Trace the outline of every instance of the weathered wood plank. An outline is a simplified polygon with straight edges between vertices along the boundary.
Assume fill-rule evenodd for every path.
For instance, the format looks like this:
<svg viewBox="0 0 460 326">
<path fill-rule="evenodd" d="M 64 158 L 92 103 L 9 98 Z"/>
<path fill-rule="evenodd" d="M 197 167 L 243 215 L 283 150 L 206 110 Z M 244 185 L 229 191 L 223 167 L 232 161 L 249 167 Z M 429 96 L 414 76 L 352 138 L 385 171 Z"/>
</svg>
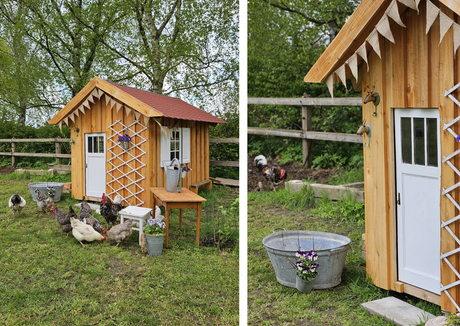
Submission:
<svg viewBox="0 0 460 326">
<path fill-rule="evenodd" d="M 289 130 L 273 129 L 269 129 L 254 127 L 248 127 L 247 133 L 250 134 L 286 137 L 322 140 L 336 141 L 358 143 L 362 143 L 363 141 L 362 136 L 357 135 L 353 134 L 337 133 L 323 132 L 312 132 L 314 131 L 304 133 L 300 130 Z"/>
<path fill-rule="evenodd" d="M 209 138 L 209 142 L 212 143 L 239 143 L 239 138 Z"/>
<path fill-rule="evenodd" d="M 288 105 L 311 106 L 317 105 L 320 106 L 362 106 L 362 100 L 359 96 L 355 98 L 248 98 L 248 104 L 261 105 Z"/>
<path fill-rule="evenodd" d="M 209 165 L 214 166 L 218 166 L 235 167 L 239 167 L 239 162 L 237 161 L 215 161 L 211 160 L 210 162 L 209 160 Z"/>
<path fill-rule="evenodd" d="M 0 152 L 0 156 L 7 156 L 26 157 L 42 157 L 61 158 L 71 158 L 71 154 L 65 154 L 45 153 L 27 153 L 13 152 L 15 153 L 9 152 Z"/>
<path fill-rule="evenodd" d="M 70 139 L 60 138 L 45 138 L 41 139 L 37 138 L 31 139 L 16 139 L 12 138 L 14 139 L 0 139 L 0 142 L 5 142 L 9 143 L 10 142 L 19 143 L 23 143 L 42 142 L 52 142 L 65 143 L 70 141 Z"/>
</svg>

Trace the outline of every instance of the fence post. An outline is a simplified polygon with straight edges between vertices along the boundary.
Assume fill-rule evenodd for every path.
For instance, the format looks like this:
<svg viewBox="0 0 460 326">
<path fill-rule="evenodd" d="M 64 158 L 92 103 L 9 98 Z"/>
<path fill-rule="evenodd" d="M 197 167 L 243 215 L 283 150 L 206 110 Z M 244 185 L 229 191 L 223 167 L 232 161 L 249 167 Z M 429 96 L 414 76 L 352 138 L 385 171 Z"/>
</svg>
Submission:
<svg viewBox="0 0 460 326">
<path fill-rule="evenodd" d="M 312 106 L 302 106 L 302 132 L 312 131 Z M 308 139 L 302 139 L 303 164 L 306 167 L 310 168 L 312 164 L 312 157 L 311 152 L 312 140 Z M 303 97 L 306 98 L 311 97 L 304 92 Z"/>
<path fill-rule="evenodd" d="M 61 143 L 57 141 L 55 143 L 55 148 L 56 154 L 61 154 Z M 61 158 L 57 157 L 56 158 L 56 164 L 61 164 Z"/>
<path fill-rule="evenodd" d="M 12 151 L 11 149 L 12 155 L 12 167 L 16 167 L 16 156 L 15 158 L 14 154 L 16 150 L 16 144 L 12 138 Z"/>
</svg>

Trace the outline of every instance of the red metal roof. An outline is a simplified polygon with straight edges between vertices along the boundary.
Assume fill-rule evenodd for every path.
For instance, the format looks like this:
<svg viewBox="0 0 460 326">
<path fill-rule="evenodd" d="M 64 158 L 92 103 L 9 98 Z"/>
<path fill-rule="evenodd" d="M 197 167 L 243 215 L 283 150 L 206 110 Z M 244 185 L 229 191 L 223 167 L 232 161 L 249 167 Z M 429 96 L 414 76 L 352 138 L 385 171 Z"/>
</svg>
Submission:
<svg viewBox="0 0 460 326">
<path fill-rule="evenodd" d="M 180 99 L 158 94 L 121 85 L 108 81 L 111 84 L 128 94 L 143 102 L 162 114 L 166 117 L 187 120 L 199 121 L 213 123 L 226 123 L 225 121 Z"/>
</svg>

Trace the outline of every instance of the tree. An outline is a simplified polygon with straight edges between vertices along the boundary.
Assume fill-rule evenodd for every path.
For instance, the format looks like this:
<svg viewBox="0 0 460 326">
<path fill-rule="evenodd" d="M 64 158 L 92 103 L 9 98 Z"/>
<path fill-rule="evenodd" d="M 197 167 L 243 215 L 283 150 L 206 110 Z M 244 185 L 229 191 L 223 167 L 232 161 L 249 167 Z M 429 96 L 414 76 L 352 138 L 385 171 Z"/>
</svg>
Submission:
<svg viewBox="0 0 460 326">
<path fill-rule="evenodd" d="M 278 0 L 249 0 L 248 8 L 248 97 L 290 97 L 301 98 L 305 92 L 312 97 L 330 97 L 326 85 L 302 82 L 305 76 L 348 17 L 359 2 L 355 0 L 334 0 L 330 1 L 310 0 L 305 1 L 295 0 L 288 1 Z M 299 106 L 248 106 L 248 125 L 267 128 L 288 129 L 301 129 L 301 115 Z M 293 160 L 301 160 L 302 156 L 301 140 L 289 138 L 273 137 L 251 135 L 247 140 L 250 154 L 261 153 L 274 156 L 280 154 Z M 352 121 L 360 122 L 360 112 L 355 109 L 345 109 L 319 108 L 321 115 L 315 108 L 313 117 L 314 128 L 319 131 L 328 131 L 333 128 L 340 132 L 351 132 Z M 325 151 L 344 153 L 348 146 L 338 143 L 314 141 L 313 146 L 314 156 L 320 155 Z M 336 96 L 346 91 L 341 85 L 336 85 Z"/>
<path fill-rule="evenodd" d="M 161 94 L 170 95 L 186 99 L 190 102 L 199 103 L 214 95 L 220 88 L 215 86 L 231 83 L 228 87 L 236 87 L 238 67 L 238 2 L 234 0 L 221 1 L 217 0 L 208 1 L 202 0 L 187 1 L 177 0 L 173 1 L 155 0 L 130 0 L 119 3 L 119 8 L 126 13 L 126 19 L 118 22 L 109 39 L 104 39 L 104 45 L 120 57 L 115 63 L 120 68 L 114 75 L 117 81 L 126 81 L 133 86 Z"/>
<path fill-rule="evenodd" d="M 51 101 L 52 96 L 52 92 L 49 87 L 50 78 L 47 69 L 43 64 L 39 53 L 36 48 L 27 38 L 25 31 L 27 8 L 21 3 L 14 5 L 5 2 L 0 5 L 0 20 L 2 28 L 0 30 L 0 103 L 3 104 L 1 112 L 3 120 L 16 121 L 22 126 L 25 125 L 28 112 L 34 109 L 38 109 L 42 112 L 46 112 L 51 108 L 55 108 L 56 104 Z"/>
</svg>

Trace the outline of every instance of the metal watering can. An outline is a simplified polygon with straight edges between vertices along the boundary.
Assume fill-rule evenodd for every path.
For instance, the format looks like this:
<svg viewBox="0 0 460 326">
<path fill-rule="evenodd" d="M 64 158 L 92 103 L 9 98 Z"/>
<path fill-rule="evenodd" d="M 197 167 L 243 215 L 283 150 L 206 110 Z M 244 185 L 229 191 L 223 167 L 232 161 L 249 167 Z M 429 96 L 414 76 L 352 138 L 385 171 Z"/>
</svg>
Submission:
<svg viewBox="0 0 460 326">
<path fill-rule="evenodd" d="M 180 193 L 181 191 L 182 185 L 181 170 L 181 166 L 180 161 L 176 158 L 174 158 L 171 162 L 169 166 L 167 166 L 166 161 L 163 161 L 163 165 L 165 170 L 166 176 L 166 186 L 165 184 L 166 191 L 176 193 Z"/>
</svg>

